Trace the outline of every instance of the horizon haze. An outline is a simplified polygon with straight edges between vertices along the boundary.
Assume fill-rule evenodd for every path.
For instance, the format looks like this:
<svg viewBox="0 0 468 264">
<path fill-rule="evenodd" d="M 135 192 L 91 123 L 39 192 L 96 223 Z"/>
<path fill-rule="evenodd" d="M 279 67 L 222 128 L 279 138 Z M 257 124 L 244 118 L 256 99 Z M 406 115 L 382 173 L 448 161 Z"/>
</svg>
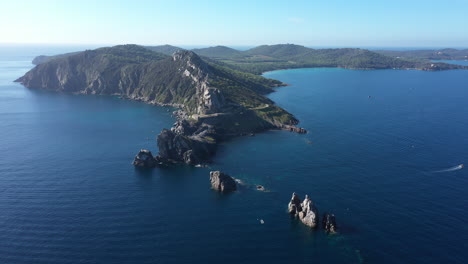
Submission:
<svg viewBox="0 0 468 264">
<path fill-rule="evenodd" d="M 468 19 L 464 14 L 468 7 L 468 1 L 451 0 L 442 5 L 435 1 L 393 1 L 391 5 L 367 0 L 357 3 L 338 0 L 324 2 L 316 1 L 291 1 L 286 4 L 280 1 L 258 1 L 254 3 L 243 0 L 232 3 L 205 1 L 105 1 L 96 2 L 87 0 L 78 2 L 49 0 L 45 1 L 24 1 L 2 2 L 0 6 L 5 11 L 0 18 L 1 24 L 13 26 L 4 28 L 0 40 L 0 44 L 29 44 L 105 46 L 130 43 L 147 45 L 204 46 L 222 45 L 227 46 L 254 46 L 266 44 L 292 43 L 312 47 L 414 47 L 423 48 L 446 47 L 468 47 L 468 36 L 465 29 Z M 217 43 L 212 42 L 214 36 Z"/>
</svg>

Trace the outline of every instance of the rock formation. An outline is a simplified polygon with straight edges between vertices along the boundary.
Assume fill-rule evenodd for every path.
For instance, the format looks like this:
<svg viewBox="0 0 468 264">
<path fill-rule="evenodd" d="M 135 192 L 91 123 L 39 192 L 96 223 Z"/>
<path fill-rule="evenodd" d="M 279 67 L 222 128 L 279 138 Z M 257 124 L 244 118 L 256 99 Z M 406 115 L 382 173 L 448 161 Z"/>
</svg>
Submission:
<svg viewBox="0 0 468 264">
<path fill-rule="evenodd" d="M 158 162 L 153 156 L 151 152 L 151 151 L 145 149 L 141 149 L 137 155 L 135 157 L 133 163 L 134 166 L 143 167 L 149 167 L 149 168 L 157 166 Z"/>
<path fill-rule="evenodd" d="M 301 210 L 302 212 L 301 201 L 299 197 L 296 193 L 293 193 L 290 203 L 288 205 L 288 212 L 293 215 L 297 215 Z"/>
<path fill-rule="evenodd" d="M 211 171 L 210 174 L 210 179 L 211 185 L 213 189 L 222 192 L 230 192 L 234 191 L 238 188 L 234 179 L 228 175 L 222 172 L 218 171 Z"/>
<path fill-rule="evenodd" d="M 304 201 L 301 203 L 299 196 L 297 194 L 293 193 L 291 200 L 288 206 L 288 212 L 293 215 L 298 217 L 304 224 L 312 228 L 316 228 L 319 218 L 317 209 L 314 205 L 311 199 L 306 194 Z"/>
<path fill-rule="evenodd" d="M 210 161 L 211 157 L 216 153 L 216 141 L 217 135 L 215 130 L 211 127 L 207 125 L 195 126 L 191 125 L 188 121 L 184 120 L 178 120 L 170 130 L 164 128 L 157 138 L 157 143 L 159 151 L 158 159 L 165 163 L 183 163 L 192 165 L 205 163 Z"/>
<path fill-rule="evenodd" d="M 318 220 L 319 216 L 318 215 L 318 211 L 314 205 L 311 199 L 306 195 L 304 200 L 301 205 L 302 210 L 298 215 L 300 220 L 305 224 L 313 228 L 315 228 L 317 225 Z"/>
<path fill-rule="evenodd" d="M 324 230 L 326 230 L 327 233 L 336 233 L 337 231 L 336 219 L 334 214 L 325 213 L 322 219 L 322 226 Z"/>
</svg>

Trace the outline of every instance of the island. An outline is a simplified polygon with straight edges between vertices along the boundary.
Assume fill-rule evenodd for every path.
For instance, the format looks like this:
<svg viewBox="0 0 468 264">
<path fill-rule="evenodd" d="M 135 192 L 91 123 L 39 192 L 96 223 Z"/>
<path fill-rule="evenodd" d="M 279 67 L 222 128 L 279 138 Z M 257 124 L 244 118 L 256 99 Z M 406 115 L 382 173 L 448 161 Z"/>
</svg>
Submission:
<svg viewBox="0 0 468 264">
<path fill-rule="evenodd" d="M 282 82 L 260 76 L 265 71 L 282 69 L 312 67 L 337 67 L 353 69 L 412 69 L 425 70 L 468 69 L 468 66 L 464 66 L 415 60 L 405 60 L 362 49 L 312 49 L 292 44 L 261 46 L 245 51 L 240 51 L 222 46 L 191 50 L 187 50 L 169 45 L 157 46 L 121 45 L 52 56 L 39 56 L 32 61 L 36 66 L 16 81 L 29 88 L 77 94 L 115 95 L 125 99 L 135 100 L 157 105 L 174 107 L 178 109 L 174 114 L 176 121 L 172 128 L 162 130 L 157 137 L 158 155 L 154 157 L 150 150 L 142 150 L 137 154 L 134 164 L 141 166 L 163 166 L 180 163 L 194 165 L 209 163 L 216 152 L 218 143 L 237 136 L 250 135 L 270 129 L 279 129 L 300 133 L 307 133 L 305 129 L 297 126 L 299 122 L 292 114 L 278 106 L 264 95 L 274 91 L 275 87 L 286 86 Z"/>
</svg>

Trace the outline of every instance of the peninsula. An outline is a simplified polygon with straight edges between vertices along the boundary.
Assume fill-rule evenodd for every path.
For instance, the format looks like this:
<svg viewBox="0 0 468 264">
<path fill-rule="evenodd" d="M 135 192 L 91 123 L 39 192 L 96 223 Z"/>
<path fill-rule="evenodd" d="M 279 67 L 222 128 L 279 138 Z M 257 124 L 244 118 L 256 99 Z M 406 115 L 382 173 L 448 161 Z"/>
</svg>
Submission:
<svg viewBox="0 0 468 264">
<path fill-rule="evenodd" d="M 305 129 L 296 126 L 299 121 L 290 113 L 278 106 L 264 95 L 274 91 L 272 88 L 287 85 L 279 81 L 258 76 L 265 71 L 290 68 L 315 67 L 338 67 L 354 69 L 412 69 L 425 70 L 468 69 L 464 66 L 441 63 L 433 63 L 423 60 L 404 60 L 361 49 L 313 49 L 291 44 L 262 46 L 245 51 L 240 51 L 222 46 L 203 49 L 187 50 L 169 45 L 155 46 L 122 45 L 53 56 L 38 56 L 34 60 L 35 67 L 17 80 L 28 88 L 79 94 L 115 95 L 122 98 L 141 101 L 155 105 L 172 106 L 179 109 L 175 114 L 177 121 L 171 129 L 165 129 L 156 137 L 160 153 L 155 157 L 148 151 L 140 152 L 137 156 L 145 159 L 141 164 L 147 166 L 165 165 L 174 163 L 201 164 L 209 162 L 215 153 L 217 143 L 232 137 L 251 134 L 271 129 L 281 129 L 301 133 L 307 133 Z"/>
</svg>

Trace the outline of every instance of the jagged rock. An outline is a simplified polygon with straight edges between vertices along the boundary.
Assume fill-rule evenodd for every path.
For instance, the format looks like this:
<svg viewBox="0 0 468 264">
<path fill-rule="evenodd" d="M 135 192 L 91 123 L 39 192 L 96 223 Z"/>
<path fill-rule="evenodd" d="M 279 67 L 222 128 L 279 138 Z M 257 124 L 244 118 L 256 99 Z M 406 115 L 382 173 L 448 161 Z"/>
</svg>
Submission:
<svg viewBox="0 0 468 264">
<path fill-rule="evenodd" d="M 293 215 L 297 215 L 301 210 L 302 212 L 301 201 L 299 197 L 296 193 L 293 193 L 290 203 L 288 205 L 288 212 Z"/>
<path fill-rule="evenodd" d="M 223 192 L 229 192 L 234 191 L 238 188 L 234 179 L 228 175 L 222 172 L 218 171 L 211 171 L 210 174 L 210 181 L 213 189 Z"/>
<path fill-rule="evenodd" d="M 305 224 L 313 228 L 315 228 L 317 224 L 319 216 L 318 215 L 318 211 L 316 207 L 314 205 L 311 199 L 306 195 L 304 200 L 301 205 L 302 211 L 297 215 L 299 215 L 299 219 Z"/>
<path fill-rule="evenodd" d="M 143 167 L 155 167 L 158 163 L 156 159 L 153 156 L 151 152 L 151 151 L 145 149 L 141 149 L 137 155 L 135 157 L 133 163 L 134 166 Z"/>
<path fill-rule="evenodd" d="M 303 128 L 294 126 L 295 125 L 287 125 L 283 126 L 284 131 L 285 130 L 289 130 L 288 131 L 297 133 L 302 134 L 306 134 L 307 132 L 307 130 Z"/>
<path fill-rule="evenodd" d="M 225 98 L 223 94 L 219 89 L 213 88 L 203 87 L 202 85 L 203 92 L 200 96 L 199 113 L 204 113 L 208 114 L 212 113 L 221 112 L 226 103 L 226 102 Z"/>
<path fill-rule="evenodd" d="M 305 224 L 313 228 L 315 228 L 319 219 L 318 212 L 317 208 L 314 205 L 311 199 L 306 195 L 304 200 L 301 204 L 301 201 L 299 197 L 296 193 L 293 193 L 291 200 L 288 205 L 288 212 L 292 215 L 296 216 Z"/>
<path fill-rule="evenodd" d="M 336 219 L 334 214 L 325 213 L 322 219 L 322 227 L 329 233 L 336 233 L 337 231 Z"/>
<path fill-rule="evenodd" d="M 163 161 L 172 163 L 176 162 L 180 162 L 192 165 L 210 162 L 211 157 L 216 153 L 216 141 L 211 142 L 212 137 L 208 137 L 208 135 L 201 132 L 200 133 L 188 136 L 187 135 L 175 133 L 178 129 L 172 130 L 165 129 L 157 136 L 157 142 L 159 149 L 159 154 L 158 158 Z"/>
</svg>

